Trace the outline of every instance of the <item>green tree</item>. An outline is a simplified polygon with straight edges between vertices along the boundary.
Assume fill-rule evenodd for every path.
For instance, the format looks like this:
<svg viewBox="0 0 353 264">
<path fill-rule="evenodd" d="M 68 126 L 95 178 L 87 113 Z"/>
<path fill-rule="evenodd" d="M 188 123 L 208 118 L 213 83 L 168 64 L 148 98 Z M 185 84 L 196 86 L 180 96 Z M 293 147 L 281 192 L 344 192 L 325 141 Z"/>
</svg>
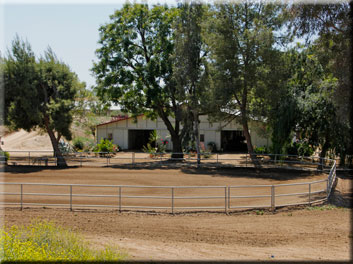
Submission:
<svg viewBox="0 0 353 264">
<path fill-rule="evenodd" d="M 346 132 L 345 123 L 340 122 L 337 113 L 337 108 L 334 102 L 334 94 L 339 84 L 338 79 L 334 77 L 331 73 L 326 73 L 324 65 L 320 64 L 319 57 L 315 51 L 315 45 L 298 53 L 296 65 L 296 69 L 292 76 L 289 83 L 293 94 L 297 102 L 298 112 L 297 117 L 297 121 L 295 130 L 300 133 L 302 138 L 308 139 L 310 144 L 316 148 L 321 147 L 320 157 L 324 158 L 330 149 L 338 153 L 346 153 L 346 147 L 339 142 L 344 140 L 344 135 Z"/>
<path fill-rule="evenodd" d="M 245 1 L 237 4 L 229 2 L 214 5 L 214 13 L 209 21 L 210 25 L 210 33 L 208 39 L 213 67 L 215 87 L 216 87 L 215 94 L 216 103 L 222 113 L 238 120 L 241 124 L 243 128 L 243 132 L 246 139 L 248 151 L 254 161 L 253 148 L 249 131 L 248 122 L 255 116 L 261 117 L 266 105 L 267 100 L 271 98 L 272 91 L 276 90 L 281 84 L 278 73 L 282 73 L 280 61 L 281 53 L 279 49 L 281 43 L 287 40 L 283 33 L 280 29 L 283 24 L 282 6 L 260 2 Z"/>
<path fill-rule="evenodd" d="M 177 6 L 180 10 L 180 14 L 177 19 L 175 34 L 175 48 L 173 68 L 173 73 L 180 101 L 183 102 L 183 129 L 182 133 L 184 141 L 188 141 L 191 134 L 196 144 L 197 158 L 197 163 L 200 164 L 199 116 L 204 115 L 209 113 L 208 102 L 209 101 L 208 92 L 209 81 L 207 68 L 208 68 L 205 46 L 202 35 L 202 27 L 204 16 L 207 6 L 194 1 L 189 3 L 185 2 Z"/>
<path fill-rule="evenodd" d="M 298 4 L 292 5 L 288 11 L 291 15 L 291 28 L 296 35 L 300 37 L 306 37 L 309 41 L 313 35 L 317 37 L 312 44 L 315 46 L 315 53 L 323 68 L 327 76 L 331 74 L 337 80 L 337 84 L 331 95 L 331 99 L 336 109 L 336 121 L 342 129 L 343 134 L 353 135 L 353 90 L 352 85 L 353 81 L 352 76 L 352 48 L 351 44 L 353 13 L 353 2 L 342 1 L 337 3 L 327 4 Z M 346 153 L 353 155 L 353 140 L 352 136 L 343 136 L 340 143 L 336 146 L 343 152 L 340 154 L 343 160 Z M 342 148 L 342 143 L 347 148 Z"/>
<path fill-rule="evenodd" d="M 143 114 L 152 119 L 159 116 L 165 124 L 170 134 L 173 145 L 173 152 L 178 153 L 182 152 L 180 132 L 181 134 L 179 114 L 182 104 L 178 99 L 175 84 L 172 79 L 172 60 L 171 56 L 174 50 L 173 34 L 172 25 L 178 13 L 177 9 L 157 5 L 150 9 L 147 4 L 125 4 L 121 10 L 117 10 L 111 17 L 111 21 L 100 28 L 100 42 L 101 47 L 97 50 L 98 62 L 93 65 L 93 71 L 97 79 L 97 91 L 100 98 L 117 103 L 121 106 L 122 111 L 131 113 L 135 115 Z M 174 125 L 169 117 L 175 117 Z M 181 156 L 173 154 L 173 158 Z"/>
<path fill-rule="evenodd" d="M 61 137 L 71 140 L 70 126 L 72 122 L 72 113 L 71 111 L 74 107 L 74 99 L 78 88 L 80 84 L 76 75 L 70 69 L 67 65 L 57 59 L 53 52 L 49 47 L 42 57 L 36 58 L 32 51 L 29 43 L 23 41 L 17 36 L 12 43 L 11 50 L 8 55 L 4 60 L 5 107 L 6 124 L 15 130 L 19 129 L 23 129 L 27 131 L 37 128 L 41 129 L 48 133 L 55 153 L 58 159 L 58 166 L 66 166 L 66 162 L 61 153 L 58 147 L 58 143 Z"/>
<path fill-rule="evenodd" d="M 102 122 L 107 121 L 106 113 L 110 105 L 107 103 L 103 103 L 96 94 L 94 90 L 86 89 L 83 83 L 82 87 L 79 88 L 77 96 L 75 100 L 76 101 L 74 110 L 73 114 L 75 121 L 75 125 L 79 126 L 79 127 L 83 128 L 86 135 L 94 138 L 96 131 L 96 126 Z"/>
</svg>

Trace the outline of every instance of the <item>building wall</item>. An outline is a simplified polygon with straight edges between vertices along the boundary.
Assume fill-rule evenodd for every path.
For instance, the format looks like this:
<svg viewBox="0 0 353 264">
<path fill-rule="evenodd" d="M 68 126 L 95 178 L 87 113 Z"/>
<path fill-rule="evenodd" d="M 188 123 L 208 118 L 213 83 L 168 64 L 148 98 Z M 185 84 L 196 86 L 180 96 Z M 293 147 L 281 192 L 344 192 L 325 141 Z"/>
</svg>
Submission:
<svg viewBox="0 0 353 264">
<path fill-rule="evenodd" d="M 171 151 L 172 145 L 170 135 L 162 119 L 158 118 L 154 121 L 150 120 L 143 116 L 139 116 L 136 121 L 132 118 L 111 123 L 104 125 L 97 126 L 97 143 L 103 138 L 107 138 L 110 132 L 113 136 L 113 143 L 119 145 L 123 149 L 128 149 L 128 130 L 131 129 L 156 130 L 162 139 L 167 139 L 168 141 L 167 149 Z M 218 150 L 221 145 L 221 130 L 242 130 L 242 126 L 234 120 L 228 124 L 219 122 L 210 123 L 207 119 L 207 116 L 201 116 L 200 119 L 200 127 L 199 125 L 200 134 L 204 134 L 205 140 L 205 148 L 209 142 L 215 142 Z M 265 146 L 271 143 L 269 140 L 258 135 L 255 130 L 251 130 L 252 122 L 249 123 L 253 146 Z M 174 121 L 172 118 L 171 120 L 172 124 Z"/>
</svg>

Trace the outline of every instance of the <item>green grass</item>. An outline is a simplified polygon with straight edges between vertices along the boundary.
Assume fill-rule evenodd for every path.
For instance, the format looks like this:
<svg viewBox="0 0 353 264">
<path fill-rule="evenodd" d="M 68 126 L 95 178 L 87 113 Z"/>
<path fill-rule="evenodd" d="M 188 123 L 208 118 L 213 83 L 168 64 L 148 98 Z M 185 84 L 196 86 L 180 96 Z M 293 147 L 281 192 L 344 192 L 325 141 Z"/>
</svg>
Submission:
<svg viewBox="0 0 353 264">
<path fill-rule="evenodd" d="M 91 249 L 89 243 L 85 241 L 77 234 L 71 231 L 55 225 L 54 223 L 45 221 L 36 221 L 27 226 L 18 226 L 14 225 L 8 228 L 1 229 L 0 243 L 1 247 L 0 255 L 0 259 L 4 261 L 94 261 L 98 260 L 115 261 L 124 260 L 126 256 L 118 252 L 118 250 L 111 247 L 107 247 L 102 250 L 95 250 Z"/>
<path fill-rule="evenodd" d="M 306 209 L 311 211 L 314 210 L 318 210 L 323 211 L 328 210 L 339 209 L 342 207 L 338 207 L 334 205 L 332 205 L 328 204 L 330 205 L 315 206 L 311 206 L 306 208 Z"/>
</svg>

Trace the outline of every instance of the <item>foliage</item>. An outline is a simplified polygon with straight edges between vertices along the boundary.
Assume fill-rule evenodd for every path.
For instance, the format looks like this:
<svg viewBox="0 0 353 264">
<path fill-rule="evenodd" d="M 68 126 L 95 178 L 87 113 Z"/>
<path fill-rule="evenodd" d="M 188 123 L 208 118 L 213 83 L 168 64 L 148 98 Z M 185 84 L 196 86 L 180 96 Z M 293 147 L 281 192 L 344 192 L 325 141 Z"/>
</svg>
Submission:
<svg viewBox="0 0 353 264">
<path fill-rule="evenodd" d="M 254 152 L 254 153 L 259 154 L 268 154 L 270 153 L 269 149 L 265 146 L 261 147 L 256 147 L 255 145 Z"/>
<path fill-rule="evenodd" d="M 101 139 L 100 143 L 97 144 L 97 151 L 95 152 L 106 153 L 115 153 L 119 151 L 119 147 L 116 145 L 112 143 L 113 142 L 107 139 Z"/>
<path fill-rule="evenodd" d="M 72 144 L 74 148 L 75 151 L 81 151 L 83 150 L 85 146 L 84 147 L 84 142 L 82 138 L 81 137 L 77 137 L 73 139 Z"/>
<path fill-rule="evenodd" d="M 60 140 L 58 146 L 60 150 L 61 153 L 64 154 L 68 154 L 74 152 L 74 150 L 72 146 L 68 143 L 62 140 Z"/>
<path fill-rule="evenodd" d="M 335 139 L 329 139 L 330 144 L 323 144 L 322 148 L 332 148 L 339 155 L 344 164 L 346 154 L 353 154 L 353 119 L 353 91 L 352 86 L 353 82 L 352 75 L 352 48 L 351 39 L 353 7 L 353 3 L 348 1 L 341 1 L 330 4 L 297 4 L 290 7 L 289 12 L 291 15 L 291 26 L 292 32 L 301 38 L 306 37 L 307 41 L 307 46 L 311 46 L 314 54 L 321 65 L 321 69 L 324 73 L 326 77 L 331 76 L 330 78 L 336 80 L 329 99 L 331 107 L 333 106 L 336 118 L 332 126 L 336 126 Z M 313 40 L 312 35 L 317 35 L 317 38 Z"/>
<path fill-rule="evenodd" d="M 178 99 L 183 103 L 182 113 L 180 115 L 183 123 L 182 138 L 184 147 L 191 140 L 195 142 L 197 154 L 197 163 L 200 163 L 199 117 L 199 116 L 208 113 L 214 108 L 208 107 L 209 97 L 209 83 L 210 83 L 208 71 L 207 54 L 202 34 L 202 26 L 207 6 L 197 1 L 185 2 L 178 5 L 180 12 L 176 20 L 175 33 L 175 50 L 173 56 L 173 79 L 175 80 L 177 92 L 179 95 Z"/>
<path fill-rule="evenodd" d="M 209 151 L 212 152 L 216 152 L 217 151 L 217 147 L 215 142 L 208 142 L 207 146 Z"/>
<path fill-rule="evenodd" d="M 41 222 L 37 221 L 27 226 L 19 226 L 14 225 L 6 230 L 1 230 L 0 244 L 2 248 L 0 252 L 0 258 L 4 261 L 95 261 L 114 260 L 116 261 L 123 260 L 125 256 L 121 254 L 115 249 L 111 247 L 107 247 L 102 250 L 94 250 L 90 249 L 90 245 L 79 236 L 71 231 L 55 225 L 54 223 L 45 221 Z"/>
<path fill-rule="evenodd" d="M 238 3 L 228 2 L 212 5 L 212 12 L 208 21 L 208 35 L 206 39 L 208 43 L 212 64 L 215 103 L 221 114 L 229 120 L 237 119 L 242 125 L 247 144 L 248 152 L 254 153 L 248 126 L 248 120 L 254 117 L 261 118 L 267 117 L 268 105 L 277 98 L 275 95 L 277 90 L 281 90 L 283 69 L 281 58 L 282 54 L 279 48 L 282 43 L 288 39 L 280 29 L 284 21 L 281 15 L 281 5 L 267 4 L 260 2 L 253 2 L 249 1 Z"/>
<path fill-rule="evenodd" d="M 314 151 L 307 141 L 298 141 L 296 142 L 292 142 L 290 145 L 286 146 L 286 153 L 291 155 L 308 156 L 308 157 L 313 155 Z"/>
<path fill-rule="evenodd" d="M 156 130 L 154 130 L 150 133 L 149 142 L 146 146 L 143 146 L 143 151 L 152 155 L 153 156 L 160 153 L 165 153 L 168 142 L 168 140 L 164 140 L 161 138 Z"/>
<path fill-rule="evenodd" d="M 82 128 L 84 131 L 85 135 L 95 137 L 96 126 L 103 121 L 104 121 L 103 116 L 107 114 L 107 110 L 110 105 L 99 100 L 94 90 L 86 89 L 85 87 L 81 87 L 78 91 L 78 95 L 77 95 L 75 107 L 73 111 L 73 115 L 75 116 L 75 125 Z"/>
<path fill-rule="evenodd" d="M 331 210 L 338 209 L 343 209 L 339 207 L 336 207 L 338 206 L 327 204 L 329 205 L 315 206 L 311 206 L 306 208 L 307 210 L 312 211 L 318 210 L 321 211 Z"/>
<path fill-rule="evenodd" d="M 8 55 L 4 60 L 4 71 L 5 95 L 6 99 L 5 108 L 5 123 L 14 130 L 23 129 L 27 131 L 38 128 L 43 130 L 48 133 L 55 153 L 58 158 L 58 165 L 66 166 L 66 163 L 61 154 L 58 144 L 62 136 L 68 140 L 71 140 L 70 126 L 72 122 L 72 111 L 74 107 L 74 100 L 78 89 L 84 85 L 79 82 L 77 75 L 70 70 L 69 66 L 58 60 L 53 51 L 49 47 L 43 56 L 38 59 L 32 51 L 29 43 L 23 41 L 17 36 L 12 43 L 12 47 Z"/>
<path fill-rule="evenodd" d="M 175 16 L 179 13 L 177 9 L 159 5 L 149 8 L 148 4 L 136 4 L 125 4 L 122 9 L 114 11 L 110 22 L 100 27 L 100 47 L 97 51 L 98 62 L 93 65 L 93 71 L 97 79 L 96 93 L 102 100 L 109 101 L 119 104 L 122 111 L 132 113 L 133 117 L 143 113 L 149 118 L 153 119 L 158 116 L 162 119 L 170 133 L 173 144 L 173 152 L 181 152 L 180 133 L 180 120 L 176 118 L 173 125 L 170 120 L 171 115 L 175 117 L 181 108 L 181 103 L 178 98 L 172 78 L 172 54 L 174 49 L 172 28 Z"/>
<path fill-rule="evenodd" d="M 6 157 L 5 158 L 5 162 L 7 162 L 9 160 L 10 156 L 9 152 L 0 150 L 0 156 Z"/>
</svg>

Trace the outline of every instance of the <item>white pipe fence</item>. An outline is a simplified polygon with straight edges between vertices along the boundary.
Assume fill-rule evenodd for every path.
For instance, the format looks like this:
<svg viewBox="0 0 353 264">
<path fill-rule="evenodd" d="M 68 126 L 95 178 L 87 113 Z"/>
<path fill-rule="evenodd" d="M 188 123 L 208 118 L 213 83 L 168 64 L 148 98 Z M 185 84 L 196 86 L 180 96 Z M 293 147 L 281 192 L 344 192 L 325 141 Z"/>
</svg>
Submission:
<svg viewBox="0 0 353 264">
<path fill-rule="evenodd" d="M 69 166 L 110 166 L 129 165 L 133 166 L 144 165 L 157 166 L 161 164 L 173 165 L 173 163 L 166 163 L 166 161 L 182 161 L 185 165 L 198 163 L 195 153 L 173 153 L 174 154 L 182 154 L 184 158 L 176 158 L 172 157 L 172 153 L 161 153 L 150 154 L 146 153 L 127 152 L 110 153 L 102 152 L 98 153 L 94 152 L 78 152 L 64 155 L 66 161 Z M 300 165 L 296 169 L 303 169 L 303 167 L 320 170 L 330 169 L 335 161 L 331 159 L 325 159 L 318 157 L 309 157 L 284 154 L 256 154 L 255 160 L 264 166 L 279 167 Z M 10 165 L 50 166 L 57 166 L 57 159 L 54 155 L 53 151 L 8 151 L 10 154 L 10 159 L 6 162 Z M 254 166 L 249 154 L 240 154 L 241 157 L 235 158 L 223 157 L 228 154 L 212 153 L 203 153 L 201 156 L 201 164 L 198 166 L 210 166 L 235 165 L 238 167 L 252 167 Z"/>
<path fill-rule="evenodd" d="M 120 212 L 125 209 L 149 209 L 166 210 L 174 214 L 176 211 L 193 210 L 221 210 L 227 213 L 232 209 L 249 208 L 269 208 L 274 211 L 278 207 L 298 205 L 310 205 L 314 203 L 327 201 L 330 195 L 336 179 L 336 161 L 327 159 L 326 161 L 331 165 L 327 179 L 315 181 L 285 184 L 263 185 L 216 186 L 146 186 L 124 185 L 103 185 L 71 184 L 27 183 L 1 182 L 0 185 L 4 186 L 16 186 L 20 189 L 17 191 L 8 191 L 0 193 L 5 198 L 0 205 L 4 206 L 9 205 L 19 205 L 21 210 L 26 206 L 60 206 L 69 208 L 70 210 L 88 207 L 104 207 L 117 209 Z M 60 187 L 67 191 L 61 193 L 51 192 L 31 192 L 27 189 L 31 186 L 48 186 L 47 191 L 52 187 Z M 264 162 L 264 156 L 275 158 L 265 160 L 270 164 L 271 162 L 277 166 L 282 161 L 284 165 L 287 160 L 283 160 L 284 155 L 268 155 L 257 155 L 259 161 Z M 62 203 L 48 203 L 42 202 L 37 197 L 64 197 L 64 202 L 59 199 Z M 299 192 L 280 192 L 282 187 L 303 186 L 304 190 Z M 92 203 L 86 198 L 105 198 L 107 204 L 96 204 Z M 165 205 L 156 204 L 150 205 L 146 205 L 146 200 L 155 200 L 166 201 Z M 265 190 L 263 194 L 249 195 L 249 189 L 260 189 Z M 308 159 L 312 161 L 313 157 L 295 157 L 300 159 L 299 164 L 305 164 L 303 159 Z M 87 188 L 95 192 L 81 193 L 78 189 Z M 151 189 L 160 190 L 150 195 L 145 193 L 147 189 Z M 308 162 L 312 165 L 324 165 L 324 162 L 319 158 L 320 163 Z M 138 190 L 134 193 L 142 193 L 142 195 L 131 194 L 131 189 Z M 114 190 L 113 194 L 107 194 L 109 188 Z M 8 197 L 18 197 L 16 202 Z M 289 200 L 287 197 L 295 196 L 298 198 Z M 128 202 L 134 199 L 140 199 L 134 203 Z M 240 202 L 248 199 L 252 199 L 252 202 Z M 79 197 L 86 199 L 79 201 L 82 203 L 77 203 Z M 211 200 L 213 201 L 205 204 L 203 200 Z M 206 192 L 196 195 L 201 190 L 206 190 Z M 156 195 L 162 190 L 164 191 L 163 195 Z M 135 155 L 132 155 L 132 160 L 136 159 Z M 101 190 L 97 190 L 105 187 L 105 191 Z M 185 194 L 180 194 L 181 190 Z M 35 197 L 31 199 L 25 197 Z M 179 201 L 184 201 L 181 205 Z M 280 202 L 281 199 L 285 199 L 284 201 Z M 291 155 L 285 155 L 287 158 Z M 217 154 L 217 162 L 219 158 Z"/>
<path fill-rule="evenodd" d="M 0 183 L 2 186 L 10 185 L 19 187 L 19 192 L 1 192 L 0 194 L 6 196 L 15 196 L 19 197 L 19 202 L 4 202 L 0 205 L 19 205 L 21 210 L 26 206 L 60 206 L 69 208 L 71 210 L 86 207 L 105 207 L 118 209 L 120 213 L 124 209 L 164 209 L 174 213 L 178 210 L 182 210 L 189 209 L 193 210 L 206 209 L 208 210 L 213 209 L 224 210 L 225 213 L 232 209 L 245 208 L 270 208 L 274 210 L 279 207 L 296 205 L 311 204 L 328 200 L 329 189 L 321 189 L 312 192 L 312 185 L 325 182 L 329 184 L 329 179 L 323 180 L 300 183 L 268 185 L 251 185 L 229 186 L 140 186 L 118 185 L 96 185 L 74 184 L 27 183 L 16 183 L 4 182 Z M 67 197 L 67 203 L 56 203 L 30 202 L 25 200 L 25 196 L 46 197 Z M 130 195 L 123 192 L 129 189 L 136 189 L 139 191 L 146 189 L 158 189 L 168 190 L 169 195 Z M 88 198 L 113 198 L 116 204 L 91 204 L 75 203 L 74 199 L 79 197 Z M 94 189 L 101 188 L 112 188 L 116 189 L 116 194 L 102 194 L 80 193 L 74 193 L 78 187 L 89 187 Z M 128 199 L 137 199 L 144 202 L 149 199 L 156 199 L 169 200 L 166 206 L 152 206 L 140 204 L 141 205 L 132 205 L 128 203 Z M 67 191 L 62 193 L 42 192 L 30 192 L 25 190 L 30 186 L 37 186 L 58 187 L 66 187 Z M 298 185 L 307 185 L 307 192 L 294 193 L 276 194 L 276 189 L 286 186 L 296 186 Z M 259 195 L 234 195 L 234 190 L 245 189 L 251 188 L 266 188 L 269 194 Z M 183 206 L 175 206 L 176 200 L 195 200 L 199 201 L 204 199 L 213 200 L 213 205 L 201 206 L 197 205 L 193 206 L 187 203 Z M 267 204 L 259 204 L 235 205 L 235 200 L 245 198 L 249 199 L 258 198 L 271 198 Z M 283 204 L 276 202 L 276 198 L 281 197 L 286 197 L 288 196 L 305 196 L 306 200 Z M 218 191 L 216 195 L 193 195 L 195 191 L 200 189 L 209 190 L 213 189 Z M 177 190 L 191 190 L 185 195 L 176 195 Z M 321 194 L 320 199 L 313 199 L 313 194 Z"/>
</svg>

